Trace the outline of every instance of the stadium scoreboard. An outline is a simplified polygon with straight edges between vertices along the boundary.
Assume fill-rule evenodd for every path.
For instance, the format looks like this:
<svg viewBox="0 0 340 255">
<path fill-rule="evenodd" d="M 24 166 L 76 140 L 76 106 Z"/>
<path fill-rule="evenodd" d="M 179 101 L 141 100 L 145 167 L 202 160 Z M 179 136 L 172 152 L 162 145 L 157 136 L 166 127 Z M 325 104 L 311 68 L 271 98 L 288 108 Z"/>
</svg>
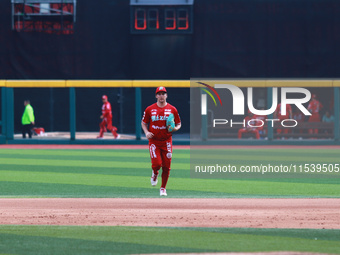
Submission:
<svg viewBox="0 0 340 255">
<path fill-rule="evenodd" d="M 193 31 L 193 0 L 172 1 L 170 0 L 164 1 L 130 0 L 130 26 L 132 34 L 191 34 Z"/>
</svg>

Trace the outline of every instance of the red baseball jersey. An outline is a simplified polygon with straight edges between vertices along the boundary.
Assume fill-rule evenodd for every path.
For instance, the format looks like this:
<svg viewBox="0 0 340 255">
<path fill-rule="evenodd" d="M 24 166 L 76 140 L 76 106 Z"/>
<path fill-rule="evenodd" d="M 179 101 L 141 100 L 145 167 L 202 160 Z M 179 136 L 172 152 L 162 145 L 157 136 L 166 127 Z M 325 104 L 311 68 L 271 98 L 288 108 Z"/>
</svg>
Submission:
<svg viewBox="0 0 340 255">
<path fill-rule="evenodd" d="M 246 116 L 244 120 L 245 124 L 245 128 L 248 129 L 259 129 L 258 125 L 259 127 L 261 124 L 261 123 L 256 117 L 256 115 L 251 116 L 253 117 L 247 116 Z M 251 125 L 248 125 L 249 124 Z"/>
<path fill-rule="evenodd" d="M 292 110 L 291 106 L 288 103 L 286 106 L 286 113 L 284 116 L 281 112 L 281 104 L 282 103 L 278 104 L 276 109 L 277 115 L 277 117 L 281 119 L 282 118 L 288 118 L 290 117 L 289 114 Z"/>
<path fill-rule="evenodd" d="M 176 108 L 170 104 L 168 102 L 166 106 L 162 108 L 157 105 L 157 103 L 155 103 L 146 108 L 146 109 L 143 116 L 142 121 L 144 124 L 148 124 L 149 126 L 148 128 L 150 133 L 151 131 L 154 135 L 155 136 L 151 139 L 154 140 L 158 140 L 163 141 L 167 140 L 172 136 L 172 132 L 168 132 L 166 125 L 166 121 L 168 117 L 171 113 L 174 115 L 174 120 L 176 125 L 180 123 L 181 123 L 180 117 Z"/>
<path fill-rule="evenodd" d="M 102 114 L 104 118 L 108 119 L 112 119 L 112 115 L 111 104 L 108 102 L 107 102 L 103 104 L 102 107 Z"/>
<path fill-rule="evenodd" d="M 258 126 L 262 126 L 260 127 L 256 127 L 258 128 L 256 129 L 262 130 L 266 124 L 266 116 L 262 115 L 254 115 L 253 118 L 254 119 L 258 120 L 256 121 L 256 125 Z M 250 123 L 253 125 L 255 124 Z M 260 125 L 264 124 L 263 125 L 263 126 Z"/>
<path fill-rule="evenodd" d="M 321 103 L 317 100 L 315 100 L 315 99 L 311 101 L 308 106 L 308 110 L 313 114 L 319 113 L 322 107 L 323 107 Z"/>
</svg>

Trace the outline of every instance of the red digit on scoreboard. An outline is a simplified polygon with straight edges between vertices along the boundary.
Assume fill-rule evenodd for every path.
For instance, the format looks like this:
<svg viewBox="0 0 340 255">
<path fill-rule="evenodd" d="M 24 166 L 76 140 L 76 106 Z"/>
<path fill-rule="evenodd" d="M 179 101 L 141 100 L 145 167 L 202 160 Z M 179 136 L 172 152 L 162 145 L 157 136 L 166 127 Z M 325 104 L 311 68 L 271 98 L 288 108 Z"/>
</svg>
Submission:
<svg viewBox="0 0 340 255">
<path fill-rule="evenodd" d="M 165 9 L 165 29 L 168 30 L 175 30 L 176 28 L 176 13 L 174 9 Z"/>
<path fill-rule="evenodd" d="M 189 27 L 189 21 L 188 21 L 189 19 L 188 10 L 184 9 L 179 9 L 178 11 L 177 20 L 178 24 L 177 26 L 179 30 L 187 30 Z"/>
<path fill-rule="evenodd" d="M 159 14 L 158 9 L 149 9 L 148 12 L 148 29 L 154 30 L 158 30 L 159 28 Z"/>
<path fill-rule="evenodd" d="M 146 25 L 146 10 L 141 8 L 139 8 L 135 10 L 135 29 L 138 30 L 146 30 L 147 26 Z"/>
</svg>

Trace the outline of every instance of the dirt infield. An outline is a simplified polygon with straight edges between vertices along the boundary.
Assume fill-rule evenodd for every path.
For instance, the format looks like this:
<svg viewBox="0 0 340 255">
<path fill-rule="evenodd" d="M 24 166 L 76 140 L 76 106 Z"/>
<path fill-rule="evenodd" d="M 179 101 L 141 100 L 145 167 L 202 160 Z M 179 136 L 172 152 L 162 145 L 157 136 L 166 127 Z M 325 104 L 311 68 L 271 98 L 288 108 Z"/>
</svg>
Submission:
<svg viewBox="0 0 340 255">
<path fill-rule="evenodd" d="M 231 227 L 254 228 L 289 228 L 340 229 L 340 220 L 338 216 L 340 209 L 340 199 L 219 199 L 177 199 L 166 197 L 168 198 L 104 198 L 100 199 L 92 198 L 57 198 L 35 199 L 0 199 L 0 224 L 45 225 L 68 225 L 137 226 L 204 227 Z"/>
</svg>

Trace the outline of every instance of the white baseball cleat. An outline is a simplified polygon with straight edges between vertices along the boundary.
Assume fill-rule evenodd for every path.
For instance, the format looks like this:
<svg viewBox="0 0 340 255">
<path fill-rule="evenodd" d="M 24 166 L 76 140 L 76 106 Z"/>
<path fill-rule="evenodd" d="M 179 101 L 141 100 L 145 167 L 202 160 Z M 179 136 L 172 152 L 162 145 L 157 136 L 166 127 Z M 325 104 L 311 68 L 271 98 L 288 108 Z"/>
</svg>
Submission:
<svg viewBox="0 0 340 255">
<path fill-rule="evenodd" d="M 151 184 L 152 186 L 156 186 L 158 182 L 158 175 L 155 175 L 153 171 L 152 170 Z"/>
<path fill-rule="evenodd" d="M 165 188 L 161 188 L 160 191 L 160 196 L 167 196 L 166 189 Z"/>
</svg>

